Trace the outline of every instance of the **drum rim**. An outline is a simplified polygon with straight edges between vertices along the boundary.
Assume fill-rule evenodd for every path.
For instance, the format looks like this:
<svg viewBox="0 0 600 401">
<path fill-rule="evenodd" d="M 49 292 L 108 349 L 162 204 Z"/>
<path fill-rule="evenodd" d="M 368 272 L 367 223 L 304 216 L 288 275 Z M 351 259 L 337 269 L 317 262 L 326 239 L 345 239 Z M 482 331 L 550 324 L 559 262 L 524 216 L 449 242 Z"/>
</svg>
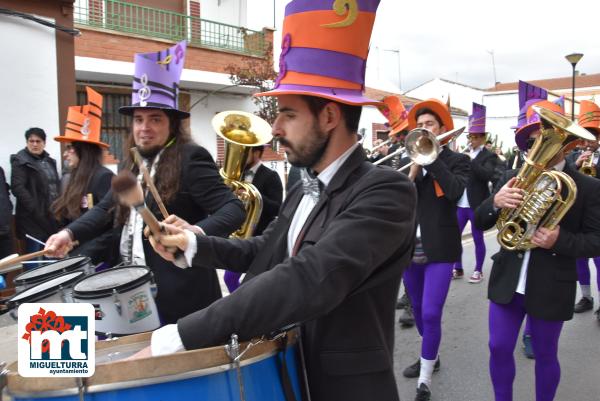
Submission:
<svg viewBox="0 0 600 401">
<path fill-rule="evenodd" d="M 30 287 L 18 294 L 15 294 L 12 298 L 7 301 L 7 305 L 9 309 L 13 308 L 24 303 L 35 302 L 48 296 L 55 293 L 62 287 L 68 284 L 74 283 L 79 280 L 81 275 L 86 275 L 81 271 L 73 271 L 71 272 L 66 272 L 51 278 L 50 279 Z M 22 298 L 16 301 L 12 300 L 17 297 L 23 293 L 23 292 L 31 290 L 37 286 L 43 284 L 48 281 L 56 279 L 67 275 L 71 275 L 77 273 L 78 275 L 74 277 L 69 280 L 63 282 L 38 293 L 33 294 L 28 297 Z"/>
<path fill-rule="evenodd" d="M 71 272 L 91 263 L 91 258 L 83 255 L 79 255 L 62 259 L 58 261 L 50 263 L 22 273 L 15 277 L 13 281 L 15 284 L 15 286 L 32 285 L 47 281 L 48 278 L 54 278 L 54 276 L 58 277 L 57 273 L 59 272 L 66 273 Z M 78 263 L 68 266 L 66 266 L 53 272 L 49 272 L 41 275 L 23 279 L 18 278 L 24 275 L 33 273 L 37 270 L 42 269 L 54 264 L 61 263 L 68 260 L 78 258 L 83 259 Z"/>
<path fill-rule="evenodd" d="M 233 363 L 229 363 L 208 368 L 200 369 L 163 376 L 141 379 L 121 381 L 117 382 L 102 384 L 93 384 L 86 387 L 84 394 L 93 393 L 99 393 L 166 383 L 197 378 L 210 375 L 216 373 L 223 373 L 237 368 Z M 6 386 L 8 394 L 14 397 L 42 398 L 75 395 L 79 394 L 79 389 L 76 387 L 40 392 L 11 392 L 9 386 Z M 240 360 L 240 367 L 244 367 L 272 357 L 278 354 L 281 351 L 276 349 L 269 352 L 264 353 L 251 358 Z"/>
<path fill-rule="evenodd" d="M 126 265 L 128 266 L 116 267 L 91 274 L 81 278 L 73 286 L 73 298 L 90 300 L 88 299 L 99 299 L 108 297 L 113 295 L 114 292 L 121 294 L 139 287 L 147 282 L 152 281 L 153 277 L 152 271 L 148 266 L 136 265 Z M 76 290 L 77 285 L 87 279 L 97 275 L 106 274 L 118 270 L 128 269 L 126 268 L 143 268 L 147 270 L 145 274 L 134 280 L 128 283 L 125 283 L 115 287 L 88 291 Z"/>
</svg>

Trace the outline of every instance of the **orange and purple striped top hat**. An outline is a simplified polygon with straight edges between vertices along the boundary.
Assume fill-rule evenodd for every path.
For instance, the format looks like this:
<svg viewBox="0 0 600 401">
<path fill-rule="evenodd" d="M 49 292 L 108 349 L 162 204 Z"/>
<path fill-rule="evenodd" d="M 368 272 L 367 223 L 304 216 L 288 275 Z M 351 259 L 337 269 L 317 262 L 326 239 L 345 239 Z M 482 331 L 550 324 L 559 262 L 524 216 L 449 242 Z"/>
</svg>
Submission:
<svg viewBox="0 0 600 401">
<path fill-rule="evenodd" d="M 352 105 L 381 105 L 381 102 L 364 97 L 365 72 L 371 34 L 377 8 L 381 0 L 292 0 L 286 7 L 282 35 L 282 49 L 279 62 L 279 75 L 272 91 L 260 93 L 254 96 L 275 96 L 288 94 L 316 96 Z"/>
</svg>

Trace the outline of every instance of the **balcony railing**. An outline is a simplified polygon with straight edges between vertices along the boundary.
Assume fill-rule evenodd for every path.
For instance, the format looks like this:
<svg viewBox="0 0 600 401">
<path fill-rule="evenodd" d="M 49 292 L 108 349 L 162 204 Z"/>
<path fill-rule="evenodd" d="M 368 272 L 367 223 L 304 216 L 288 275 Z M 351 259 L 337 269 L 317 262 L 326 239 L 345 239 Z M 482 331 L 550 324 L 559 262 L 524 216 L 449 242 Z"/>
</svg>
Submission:
<svg viewBox="0 0 600 401">
<path fill-rule="evenodd" d="M 189 45 L 235 52 L 262 57 L 265 53 L 265 40 L 264 33 L 236 26 L 215 22 L 184 14 L 139 5 L 116 0 L 76 0 L 74 6 L 74 24 L 81 26 L 99 28 L 154 38 L 158 38 L 176 41 L 187 39 Z"/>
</svg>

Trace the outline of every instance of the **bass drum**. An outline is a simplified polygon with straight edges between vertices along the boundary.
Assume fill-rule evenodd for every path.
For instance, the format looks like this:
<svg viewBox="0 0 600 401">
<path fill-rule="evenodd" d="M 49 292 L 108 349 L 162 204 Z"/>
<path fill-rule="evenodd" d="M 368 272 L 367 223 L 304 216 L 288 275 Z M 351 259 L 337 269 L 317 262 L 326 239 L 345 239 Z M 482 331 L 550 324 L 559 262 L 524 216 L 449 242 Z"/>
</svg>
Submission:
<svg viewBox="0 0 600 401">
<path fill-rule="evenodd" d="M 106 270 L 87 276 L 75 284 L 73 291 L 74 302 L 94 304 L 96 312 L 96 331 L 97 335 L 118 336 L 140 333 L 160 328 L 160 320 L 153 293 L 153 275 L 149 268 L 142 266 L 126 266 Z"/>
<path fill-rule="evenodd" d="M 17 375 L 17 362 L 9 366 L 7 374 L 7 390 L 13 401 L 38 400 L 74 401 L 81 400 L 107 401 L 124 400 L 231 401 L 290 401 L 286 394 L 294 396 L 296 400 L 301 400 L 298 348 L 296 332 L 289 332 L 276 340 L 265 341 L 249 347 L 247 343 L 239 343 L 239 350 L 243 352 L 238 365 L 233 363 L 224 346 L 189 351 L 156 357 L 134 360 L 122 360 L 150 344 L 151 332 L 96 343 L 96 367 L 94 375 L 79 382 L 76 378 L 65 377 L 57 378 L 27 378 Z"/>
<path fill-rule="evenodd" d="M 81 271 L 87 275 L 93 273 L 93 266 L 89 257 L 81 256 L 77 256 L 75 257 L 66 258 L 56 262 L 50 263 L 45 265 L 28 271 L 17 276 L 14 280 L 16 292 L 19 293 L 26 289 L 43 282 L 47 281 L 52 278 L 68 272 Z"/>
</svg>

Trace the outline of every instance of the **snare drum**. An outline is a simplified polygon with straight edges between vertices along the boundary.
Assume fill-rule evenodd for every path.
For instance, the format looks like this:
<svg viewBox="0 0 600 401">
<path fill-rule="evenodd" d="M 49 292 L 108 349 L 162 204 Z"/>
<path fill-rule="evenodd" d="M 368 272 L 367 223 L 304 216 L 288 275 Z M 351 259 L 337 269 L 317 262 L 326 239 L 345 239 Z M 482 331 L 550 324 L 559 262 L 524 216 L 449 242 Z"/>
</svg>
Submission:
<svg viewBox="0 0 600 401">
<path fill-rule="evenodd" d="M 239 371 L 222 346 L 130 361 L 121 360 L 149 345 L 151 334 L 147 333 L 96 343 L 96 370 L 92 377 L 83 379 L 80 387 L 76 378 L 24 378 L 17 374 L 17 362 L 8 367 L 7 380 L 7 391 L 14 401 L 34 400 L 83 400 L 106 401 L 123 400 L 236 401 L 243 399 L 247 401 L 287 401 L 282 380 L 282 360 L 286 363 L 290 386 L 289 391 L 293 392 L 297 401 L 301 399 L 296 333 L 288 332 L 287 348 L 281 340 L 265 341 L 249 348 L 241 357 Z M 244 351 L 249 343 L 240 343 L 240 350 Z"/>
<path fill-rule="evenodd" d="M 93 266 L 89 257 L 81 256 L 68 258 L 33 269 L 19 275 L 14 280 L 15 286 L 17 294 L 26 289 L 67 272 L 82 271 L 87 275 L 93 273 Z"/>
<path fill-rule="evenodd" d="M 72 302 L 72 287 L 76 281 L 84 276 L 83 271 L 75 271 L 77 272 L 65 273 L 42 283 L 29 288 L 24 291 L 19 293 L 7 301 L 7 307 L 11 310 L 11 314 L 16 321 L 16 311 L 19 305 L 26 303 L 32 303 L 36 302 L 45 303 L 68 303 Z"/>
<path fill-rule="evenodd" d="M 96 333 L 103 335 L 110 334 L 118 336 L 145 332 L 160 328 L 160 321 L 153 294 L 153 277 L 149 268 L 142 266 L 127 266 L 102 271 L 86 277 L 76 284 L 73 289 L 73 296 L 74 302 L 87 303 L 93 304 L 96 310 Z"/>
</svg>

